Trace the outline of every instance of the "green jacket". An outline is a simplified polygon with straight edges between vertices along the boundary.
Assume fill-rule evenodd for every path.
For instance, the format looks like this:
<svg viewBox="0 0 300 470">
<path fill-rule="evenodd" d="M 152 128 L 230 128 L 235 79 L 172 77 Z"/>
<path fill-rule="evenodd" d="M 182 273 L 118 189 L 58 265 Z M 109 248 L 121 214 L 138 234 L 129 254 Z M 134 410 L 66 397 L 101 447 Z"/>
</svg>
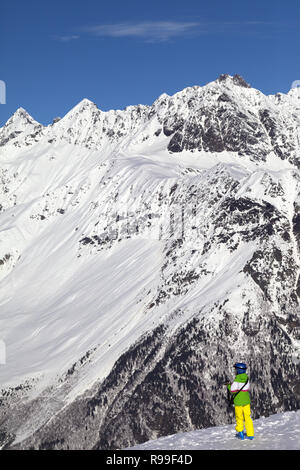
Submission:
<svg viewBox="0 0 300 470">
<path fill-rule="evenodd" d="M 237 394 L 238 390 L 244 385 L 240 385 L 246 383 L 248 377 L 246 373 L 242 373 L 244 374 L 238 374 L 235 378 L 233 383 L 232 384 L 228 384 L 228 389 L 234 396 L 237 395 L 234 399 L 233 403 L 234 403 L 235 406 L 243 406 L 247 405 L 251 402 L 249 393 L 250 385 L 249 381 L 242 391 Z"/>
</svg>

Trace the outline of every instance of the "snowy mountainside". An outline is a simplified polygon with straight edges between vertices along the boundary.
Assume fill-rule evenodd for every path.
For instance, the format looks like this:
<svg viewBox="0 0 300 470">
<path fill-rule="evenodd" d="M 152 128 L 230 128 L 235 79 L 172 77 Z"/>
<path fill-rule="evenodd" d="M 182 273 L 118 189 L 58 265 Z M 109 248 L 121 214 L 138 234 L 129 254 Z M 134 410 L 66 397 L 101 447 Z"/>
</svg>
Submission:
<svg viewBox="0 0 300 470">
<path fill-rule="evenodd" d="M 300 450 L 299 438 L 300 430 L 300 411 L 295 412 L 286 412 L 270 416 L 266 418 L 262 417 L 254 421 L 255 433 L 255 437 L 253 441 L 247 440 L 241 441 L 236 438 L 235 425 L 227 425 L 172 435 L 148 442 L 134 447 L 127 450 L 230 450 Z"/>
<path fill-rule="evenodd" d="M 7 361 L 0 368 L 2 394 L 0 404 L 1 446 L 12 448 L 121 448 L 168 434 L 227 423 L 228 417 L 222 386 L 231 374 L 233 361 L 244 360 L 250 365 L 254 416 L 298 409 L 299 405 L 299 348 L 300 330 L 299 307 L 300 285 L 299 145 L 300 89 L 269 97 L 252 88 L 240 77 L 223 76 L 204 87 L 190 87 L 172 96 L 162 95 L 150 106 L 131 106 L 123 110 L 104 112 L 86 98 L 62 118 L 44 128 L 21 109 L 0 129 L 0 333 L 7 347 Z"/>
</svg>

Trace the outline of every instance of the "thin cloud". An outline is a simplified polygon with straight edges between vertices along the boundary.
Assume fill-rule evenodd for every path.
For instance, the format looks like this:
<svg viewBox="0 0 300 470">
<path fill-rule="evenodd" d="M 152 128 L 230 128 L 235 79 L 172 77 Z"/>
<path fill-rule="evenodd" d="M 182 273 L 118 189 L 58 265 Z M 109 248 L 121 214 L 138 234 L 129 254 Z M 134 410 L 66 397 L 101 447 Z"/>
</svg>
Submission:
<svg viewBox="0 0 300 470">
<path fill-rule="evenodd" d="M 97 37 L 124 38 L 134 38 L 142 40 L 146 42 L 159 42 L 168 41 L 175 38 L 194 37 L 198 35 L 221 34 L 259 34 L 262 28 L 270 28 L 273 26 L 284 26 L 282 23 L 256 20 L 240 21 L 222 21 L 218 22 L 210 21 L 200 21 L 197 16 L 194 21 L 177 21 L 169 20 L 138 22 L 122 22 L 110 24 L 100 24 L 83 27 L 78 30 L 80 34 L 84 33 Z M 56 39 L 63 42 L 67 42 L 79 38 L 79 35 L 67 35 L 65 36 L 57 36 Z"/>
<path fill-rule="evenodd" d="M 80 36 L 78 35 L 65 35 L 61 36 L 57 35 L 52 38 L 58 41 L 65 42 L 69 42 L 80 38 Z"/>
<path fill-rule="evenodd" d="M 242 21 L 238 22 L 230 21 L 225 21 L 221 24 L 232 26 L 236 26 L 234 25 L 241 26 L 258 26 L 262 25 L 264 26 L 275 25 L 278 23 L 267 21 Z"/>
<path fill-rule="evenodd" d="M 157 21 L 159 22 L 121 23 L 105 25 L 102 24 L 85 28 L 85 31 L 99 37 L 113 37 L 117 38 L 128 37 L 135 37 L 150 41 L 166 41 L 172 38 L 179 36 L 187 35 L 196 31 L 196 29 L 200 27 L 200 23 L 194 22 Z"/>
</svg>

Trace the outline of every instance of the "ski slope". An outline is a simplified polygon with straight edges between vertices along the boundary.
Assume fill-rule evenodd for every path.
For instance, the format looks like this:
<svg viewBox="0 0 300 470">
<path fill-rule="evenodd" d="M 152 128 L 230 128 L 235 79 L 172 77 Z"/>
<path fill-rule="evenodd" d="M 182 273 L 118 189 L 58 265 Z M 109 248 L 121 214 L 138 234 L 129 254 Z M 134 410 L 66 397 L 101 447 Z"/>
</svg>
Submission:
<svg viewBox="0 0 300 470">
<path fill-rule="evenodd" d="M 140 445 L 132 447 L 130 450 L 300 450 L 300 411 L 282 413 L 270 416 L 266 418 L 264 417 L 254 420 L 255 435 L 255 439 L 252 441 L 245 439 L 243 442 L 235 437 L 236 433 L 234 424 L 209 428 L 190 432 L 176 434 L 161 438 L 157 440 L 152 440 Z"/>
</svg>

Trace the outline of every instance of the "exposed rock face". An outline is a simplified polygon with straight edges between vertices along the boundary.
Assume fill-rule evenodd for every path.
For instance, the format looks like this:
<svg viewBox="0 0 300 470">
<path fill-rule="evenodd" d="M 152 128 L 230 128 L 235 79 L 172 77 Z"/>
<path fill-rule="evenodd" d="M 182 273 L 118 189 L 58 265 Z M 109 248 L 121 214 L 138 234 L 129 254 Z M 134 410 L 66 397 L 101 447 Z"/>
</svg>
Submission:
<svg viewBox="0 0 300 470">
<path fill-rule="evenodd" d="M 250 87 L 241 76 L 221 75 L 216 81 L 204 87 L 190 87 L 171 97 L 162 94 L 151 106 L 131 106 L 122 111 L 101 112 L 90 100 L 84 100 L 65 116 L 46 127 L 39 125 L 23 110 L 19 110 L 0 131 L 1 184 L 0 189 L 0 298 L 1 310 L 0 327 L 7 346 L 7 365 L 0 365 L 2 392 L 0 400 L 0 447 L 11 449 L 112 449 L 126 447 L 165 435 L 230 422 L 234 417 L 227 410 L 225 383 L 233 378 L 232 364 L 239 359 L 249 364 L 253 417 L 299 408 L 300 397 L 299 366 L 300 319 L 299 314 L 300 282 L 299 142 L 300 94 L 296 88 L 287 95 L 266 96 Z"/>
</svg>

